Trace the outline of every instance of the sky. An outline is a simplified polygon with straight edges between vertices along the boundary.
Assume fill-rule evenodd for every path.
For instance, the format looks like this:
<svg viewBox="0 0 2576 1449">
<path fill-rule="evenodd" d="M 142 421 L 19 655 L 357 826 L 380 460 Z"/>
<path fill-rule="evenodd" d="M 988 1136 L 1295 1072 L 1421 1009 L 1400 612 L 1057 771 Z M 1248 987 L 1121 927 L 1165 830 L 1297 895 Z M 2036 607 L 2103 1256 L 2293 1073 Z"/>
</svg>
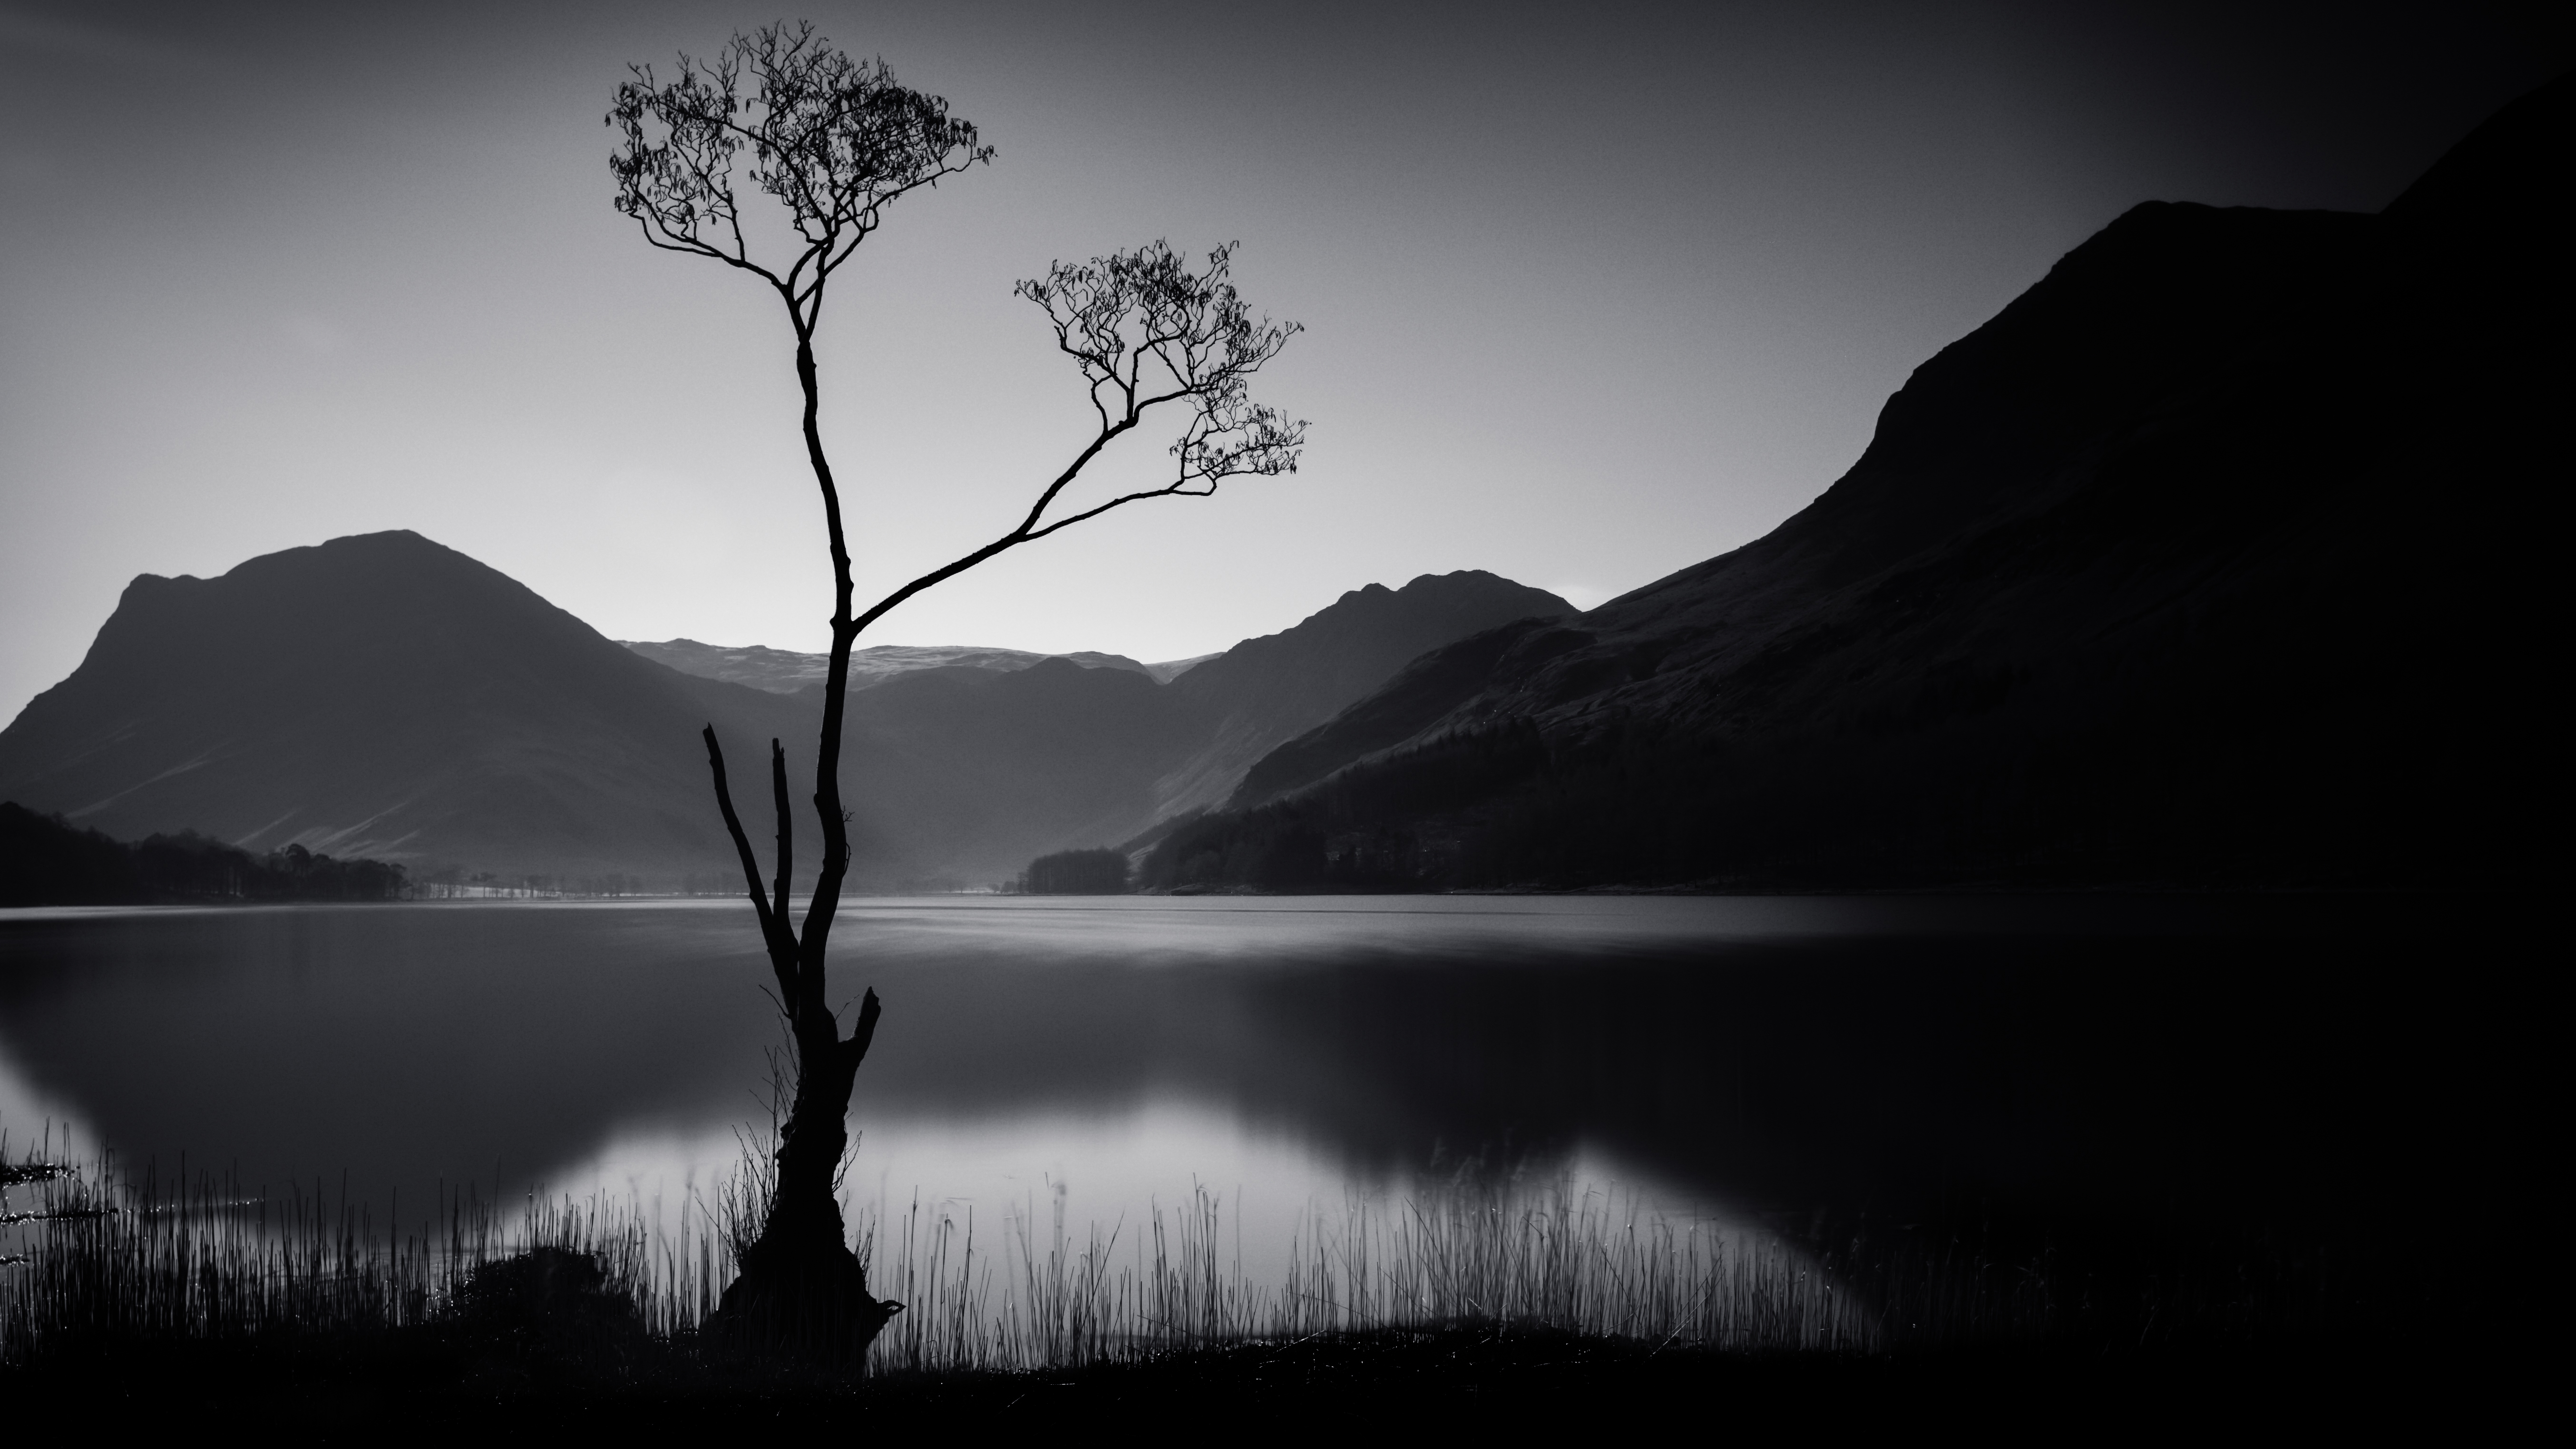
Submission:
<svg viewBox="0 0 2576 1449">
<path fill-rule="evenodd" d="M 1861 454 L 1885 396 L 2123 210 L 2144 200 L 2376 210 L 2492 109 L 2567 67 L 2569 28 L 2548 7 L 1973 4 L 808 4 L 794 13 L 979 125 L 997 160 L 896 206 L 832 287 L 822 330 L 823 425 L 850 512 L 862 603 L 1002 532 L 1089 435 L 1081 384 L 1015 280 L 1157 237 L 1193 252 L 1237 240 L 1236 280 L 1255 309 L 1305 326 L 1255 392 L 1313 427 L 1300 472 L 1121 511 L 990 563 L 901 606 L 862 641 L 1192 656 L 1288 626 L 1353 587 L 1481 567 L 1591 605 L 1758 537 L 1817 496 Z M 721 265 L 652 250 L 611 206 L 605 109 L 628 63 L 707 53 L 780 9 L 726 4 L 0 4 L 0 720 L 71 671 L 135 574 L 215 576 L 252 556 L 352 533 L 408 527 L 503 570 L 612 637 L 823 649 L 831 595 L 818 500 L 800 448 L 790 334 L 775 300 Z M 1167 438 L 1137 437 L 1103 483 L 1156 464 Z"/>
</svg>

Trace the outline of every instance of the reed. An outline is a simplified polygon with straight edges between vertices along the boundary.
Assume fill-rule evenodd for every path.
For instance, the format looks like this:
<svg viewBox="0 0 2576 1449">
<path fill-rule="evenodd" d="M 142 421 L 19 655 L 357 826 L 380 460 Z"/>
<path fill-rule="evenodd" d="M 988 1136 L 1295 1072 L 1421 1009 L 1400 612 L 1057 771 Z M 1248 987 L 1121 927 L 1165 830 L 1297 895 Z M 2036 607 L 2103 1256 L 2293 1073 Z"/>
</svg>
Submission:
<svg viewBox="0 0 2576 1449">
<path fill-rule="evenodd" d="M 856 1215 L 857 1245 L 877 1290 L 907 1305 L 871 1350 L 871 1372 L 918 1375 L 1075 1368 L 1235 1344 L 1387 1330 L 1494 1326 L 1731 1350 L 1867 1351 L 1883 1340 L 1882 1324 L 1819 1264 L 1779 1244 L 1651 1213 L 1641 1202 L 1556 1180 L 1535 1186 L 1451 1182 L 1390 1205 L 1357 1198 L 1300 1217 L 1283 1282 L 1252 1282 L 1227 1244 L 1225 1202 L 1205 1188 L 1131 1226 L 1070 1228 L 1060 1187 L 1046 1214 L 1033 1201 L 980 1225 L 971 1210 L 922 1203 Z M 74 1166 L 49 1138 L 0 1168 L 0 1365 L 18 1365 L 145 1342 L 339 1340 L 460 1324 L 493 1299 L 503 1266 L 555 1252 L 589 1263 L 583 1277 L 632 1307 L 631 1325 L 685 1360 L 766 1201 L 758 1151 L 712 1196 L 666 1205 L 531 1196 L 506 1210 L 471 1189 L 445 1192 L 408 1228 L 314 1182 L 254 1195 L 227 1175 L 127 1171 L 108 1153 Z"/>
</svg>

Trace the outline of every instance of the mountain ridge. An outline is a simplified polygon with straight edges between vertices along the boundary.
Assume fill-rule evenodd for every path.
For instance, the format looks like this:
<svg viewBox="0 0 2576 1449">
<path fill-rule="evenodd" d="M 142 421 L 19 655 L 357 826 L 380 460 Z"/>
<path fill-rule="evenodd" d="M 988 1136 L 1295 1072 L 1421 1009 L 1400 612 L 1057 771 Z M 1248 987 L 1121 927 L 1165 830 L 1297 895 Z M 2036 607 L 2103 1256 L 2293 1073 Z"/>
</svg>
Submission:
<svg viewBox="0 0 2576 1449">
<path fill-rule="evenodd" d="M 0 795 L 127 838 L 190 827 L 254 851 L 286 846 L 428 864 L 428 850 L 512 873 L 582 874 L 638 866 L 679 872 L 722 864 L 727 842 L 686 802 L 705 788 L 702 761 L 693 773 L 662 761 L 662 739 L 711 718 L 739 738 L 791 729 L 802 713 L 791 703 L 736 686 L 689 678 L 629 654 L 504 574 L 405 530 L 261 555 L 214 579 L 137 577 L 73 674 L 32 701 L 0 735 Z M 555 842 L 540 851 L 510 821 L 550 816 Z"/>
<path fill-rule="evenodd" d="M 1844 478 L 1765 538 L 1660 579 L 1558 627 L 1455 642 L 1252 768 L 1231 808 L 1163 839 L 1144 874 L 1159 886 L 1377 887 L 1731 880 L 1799 885 L 2151 879 L 2251 883 L 2450 879 L 2495 870 L 2490 800 L 2513 797 L 2539 767 L 2526 662 L 2543 652 L 2538 461 L 2553 456 L 2545 421 L 2564 396 L 2569 82 L 2507 107 L 2381 216 L 2144 203 L 2087 240 L 1989 322 L 1928 360 L 1886 404 L 1870 447 Z"/>
<path fill-rule="evenodd" d="M 1215 739 L 1155 782 L 1155 820 L 1220 803 L 1233 793 L 1248 770 L 1273 748 L 1333 717 L 1424 652 L 1456 638 L 1517 619 L 1565 617 L 1578 611 L 1556 595 L 1476 569 L 1442 575 L 1422 574 L 1393 591 L 1377 583 L 1349 591 L 1288 630 L 1247 640 L 1173 681 L 1179 695 L 1217 718 Z"/>
<path fill-rule="evenodd" d="M 737 866 L 710 799 L 700 726 L 714 723 L 741 794 L 754 794 L 762 740 L 784 740 L 792 774 L 810 770 L 820 687 L 787 692 L 679 671 L 610 639 L 489 566 L 405 530 L 263 554 L 213 579 L 137 577 L 77 668 L 0 730 L 0 797 L 129 839 L 193 829 L 254 853 L 284 848 L 382 858 L 428 878 L 445 869 L 572 880 L 632 876 L 725 889 Z M 901 667 L 851 694 L 846 779 L 853 804 L 854 889 L 966 886 L 1008 877 L 1038 853 L 1123 839 L 1156 818 L 1156 783 L 1184 766 L 1222 773 L 1364 692 L 1428 636 L 1438 641 L 1496 611 L 1563 602 L 1489 575 L 1425 576 L 1399 592 L 1372 585 L 1253 645 L 1252 658 L 1193 694 L 1177 688 L 1212 659 L 1160 684 L 1145 665 L 1043 655 L 962 663 L 940 651 L 888 645 Z M 797 857 L 817 859 L 818 833 L 799 810 Z"/>
<path fill-rule="evenodd" d="M 878 645 L 854 650 L 849 667 L 849 686 L 853 691 L 872 687 L 902 674 L 935 668 L 965 667 L 1004 672 L 1023 669 L 1049 658 L 1063 658 L 1088 668 L 1113 668 L 1146 675 L 1161 684 L 1218 654 L 1147 664 L 1122 655 L 1080 650 L 1054 654 L 989 646 Z M 626 649 L 686 674 L 746 685 L 773 693 L 791 694 L 826 681 L 829 654 L 810 654 L 759 646 L 719 646 L 677 637 L 666 641 L 615 641 Z"/>
</svg>

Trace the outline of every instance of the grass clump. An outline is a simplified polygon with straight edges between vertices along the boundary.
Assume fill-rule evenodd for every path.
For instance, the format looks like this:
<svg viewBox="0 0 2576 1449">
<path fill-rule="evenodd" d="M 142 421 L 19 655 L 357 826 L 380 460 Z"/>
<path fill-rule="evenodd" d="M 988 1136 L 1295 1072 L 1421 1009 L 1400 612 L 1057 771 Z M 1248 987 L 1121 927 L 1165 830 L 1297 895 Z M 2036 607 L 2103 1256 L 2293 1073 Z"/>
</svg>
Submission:
<svg viewBox="0 0 2576 1449">
<path fill-rule="evenodd" d="M 1203 1189 L 1140 1225 L 1069 1231 L 1060 1192 L 1045 1224 L 1032 1206 L 1006 1216 L 988 1243 L 971 1215 L 911 1205 L 902 1215 L 860 1214 L 857 1246 L 876 1288 L 906 1305 L 870 1353 L 871 1374 L 900 1377 L 1043 1373 L 1158 1360 L 1240 1345 L 1310 1343 L 1341 1336 L 1486 1328 L 1712 1349 L 1853 1351 L 1875 1341 L 1869 1316 L 1815 1264 L 1784 1245 L 1650 1214 L 1642 1205 L 1556 1182 L 1535 1190 L 1460 1182 L 1391 1208 L 1356 1199 L 1302 1219 L 1283 1282 L 1255 1283 L 1227 1249 L 1222 1199 Z M 671 1227 L 634 1205 L 531 1198 L 508 1214 L 470 1192 L 446 1194 L 408 1230 L 311 1185 L 252 1195 L 227 1176 L 124 1172 L 111 1155 L 76 1167 L 46 1143 L 6 1167 L 0 1215 L 13 1234 L 0 1275 L 0 1365 L 31 1369 L 154 1345 L 397 1356 L 435 1361 L 488 1388 L 560 1382 L 602 1386 L 697 1382 L 716 1368 L 698 1362 L 696 1339 L 763 1207 L 759 1156 L 709 1203 L 691 1198 Z"/>
<path fill-rule="evenodd" d="M 1311 1211 L 1301 1225 L 1281 1284 L 1253 1282 L 1226 1251 L 1221 1199 L 1203 1189 L 1173 1211 L 1158 1209 L 1122 1250 L 1119 1230 L 1094 1227 L 1078 1245 L 1067 1233 L 1060 1199 L 1049 1232 L 1027 1211 L 1005 1221 L 1000 1253 L 977 1249 L 972 1220 L 911 1209 L 894 1223 L 861 1222 L 873 1280 L 910 1305 L 874 1349 L 872 1367 L 918 1373 L 1052 1370 L 1151 1358 L 1223 1345 L 1477 1326 L 1724 1350 L 1861 1351 L 1877 1341 L 1871 1315 L 1834 1284 L 1824 1267 L 1782 1242 L 1655 1214 L 1633 1197 L 1587 1191 L 1559 1179 L 1534 1190 L 1460 1180 L 1388 1208 L 1354 1196 L 1337 1215 Z"/>
<path fill-rule="evenodd" d="M 444 1194 L 411 1228 L 377 1227 L 367 1210 L 308 1186 L 251 1195 L 225 1177 L 127 1173 L 106 1154 L 76 1165 L 47 1144 L 0 1165 L 0 1382 L 96 1393 L 139 1412 L 218 1403 L 288 1424 L 388 1411 L 459 1425 L 505 1401 L 531 1426 L 556 1415 L 724 1429 L 741 1413 L 830 1424 L 976 1413 L 1118 1414 L 1190 1403 L 1256 1405 L 1287 1415 L 1474 1403 L 1508 1423 L 1555 1405 L 1690 1407 L 1718 1385 L 1749 1400 L 1810 1392 L 1914 1405 L 1932 1394 L 2128 1393 L 2147 1380 L 2227 1381 L 2254 1360 L 2187 1336 L 2087 1335 L 2081 1295 L 2017 1259 L 1925 1237 L 1862 1239 L 1834 1258 L 1557 1179 L 1530 1183 L 1462 1177 L 1389 1204 L 1356 1198 L 1303 1216 L 1277 1282 L 1245 1274 L 1218 1196 L 1203 1190 L 1136 1223 L 1072 1230 L 1060 1191 L 1047 1214 L 1033 1201 L 995 1222 L 920 1203 L 855 1218 L 874 1289 L 906 1304 L 870 1352 L 869 1387 L 702 1354 L 697 1337 L 763 1207 L 758 1155 L 707 1202 L 691 1196 L 672 1223 L 638 1205 L 529 1197 L 506 1211 L 471 1192 Z M 2264 1359 L 2263 1375 L 2342 1375 L 2343 1355 L 2310 1350 L 2310 1360 Z M 2160 1320 L 2184 1304 L 2168 1294 L 2149 1306 Z"/>
</svg>

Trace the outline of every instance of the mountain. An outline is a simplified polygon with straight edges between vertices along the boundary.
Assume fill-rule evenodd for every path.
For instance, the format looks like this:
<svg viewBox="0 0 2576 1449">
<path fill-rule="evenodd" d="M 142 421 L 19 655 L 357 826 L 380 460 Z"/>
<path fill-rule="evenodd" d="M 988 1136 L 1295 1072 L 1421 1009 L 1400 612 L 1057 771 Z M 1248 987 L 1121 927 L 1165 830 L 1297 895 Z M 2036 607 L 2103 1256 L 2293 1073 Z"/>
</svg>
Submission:
<svg viewBox="0 0 2576 1449">
<path fill-rule="evenodd" d="M 74 674 L 32 701 L 0 736 L 0 797 L 121 838 L 191 828 L 257 853 L 298 845 L 316 853 L 383 858 L 424 873 L 448 862 L 507 875 L 726 871 L 732 852 L 712 811 L 698 729 L 710 720 L 737 746 L 736 781 L 757 792 L 755 739 L 812 737 L 811 703 L 681 674 L 634 655 L 495 570 L 408 531 L 343 538 L 252 559 L 216 579 L 136 577 Z"/>
<path fill-rule="evenodd" d="M 1420 652 L 1508 620 L 1573 613 L 1562 598 L 1479 571 L 1419 576 L 1398 590 L 1374 584 L 1351 592 L 1286 631 L 1250 639 L 1160 685 L 1144 672 L 1079 666 L 1058 656 L 1008 673 L 981 668 L 942 668 L 906 673 L 851 696 L 848 755 L 855 811 L 854 875 L 875 882 L 985 882 L 1012 876 L 1041 854 L 1127 841 L 1189 811 L 1223 800 L 1256 758 L 1367 694 Z"/>
<path fill-rule="evenodd" d="M 2012 882 L 2378 883 L 2529 878 L 2555 851 L 2535 848 L 2560 776 L 2546 679 L 2555 673 L 2557 424 L 2568 397 L 2570 81 L 2508 107 L 2379 216 L 2143 204 L 2077 248 L 1996 318 L 1926 362 L 1885 406 L 1871 445 L 1846 476 L 1770 535 L 1558 624 L 1517 623 L 1448 645 L 1252 767 L 1230 807 L 1169 835 L 1144 866 L 1148 885 L 1399 886 L 1727 881 L 1804 885 Z"/>
<path fill-rule="evenodd" d="M 1562 598 L 1481 571 L 1419 576 L 1398 590 L 1375 584 L 1351 591 L 1288 630 L 1244 641 L 1221 654 L 1148 667 L 1121 656 L 1083 653 L 1049 656 L 1007 650 L 886 646 L 855 652 L 846 751 L 853 819 L 853 880 L 870 889 L 960 887 L 1009 878 L 1041 854 L 1130 841 L 1224 800 L 1256 759 L 1368 694 L 1420 653 L 1507 621 L 1572 615 Z M 818 698 L 824 658 L 754 647 L 728 648 L 675 641 L 626 646 L 675 668 Z"/>
<path fill-rule="evenodd" d="M 348 537 L 250 560 L 218 578 L 134 579 L 79 668 L 0 732 L 0 799 L 123 839 L 193 830 L 259 856 L 288 848 L 402 864 L 418 879 L 456 871 L 723 886 L 738 869 L 711 800 L 699 729 L 711 721 L 726 746 L 749 830 L 768 845 L 762 741 L 785 740 L 799 806 L 797 858 L 816 860 L 817 832 L 801 808 L 820 711 L 819 685 L 796 682 L 803 655 L 688 644 L 622 647 L 498 572 L 413 533 Z M 1115 656 L 902 648 L 876 650 L 875 683 L 852 691 L 845 750 L 857 889 L 989 883 L 1047 852 L 1123 841 L 1169 813 L 1167 780 L 1188 773 L 1219 799 L 1254 757 L 1368 692 L 1416 652 L 1527 612 L 1569 613 L 1555 597 L 1479 573 L 1358 590 L 1286 632 L 1246 642 L 1221 657 L 1152 668 Z M 654 661 L 656 650 L 695 667 L 688 673 Z"/>
<path fill-rule="evenodd" d="M 1059 655 L 977 646 L 920 646 L 886 645 L 854 650 L 849 669 L 849 687 L 854 690 L 867 688 L 903 674 L 930 669 L 961 667 L 1005 672 L 1027 668 L 1049 658 L 1066 658 L 1087 668 L 1112 668 L 1147 675 L 1160 684 L 1215 655 L 1148 665 L 1123 656 L 1085 651 Z M 619 641 L 626 649 L 687 674 L 742 684 L 774 693 L 793 693 L 826 680 L 829 656 L 750 646 L 717 646 L 683 638 L 659 642 Z"/>
<path fill-rule="evenodd" d="M 962 667 L 910 673 L 851 696 L 846 735 L 847 787 L 854 812 L 854 875 L 871 882 L 987 883 L 1011 877 L 1039 854 L 1121 840 L 1149 821 L 1152 782 L 1196 745 L 1207 729 L 1204 717 L 1145 674 L 1108 668 L 1090 669 L 1058 657 L 1012 673 Z"/>
<path fill-rule="evenodd" d="M 1478 570 L 1417 577 L 1398 591 L 1374 584 L 1354 591 L 1287 631 L 1246 641 L 1173 680 L 1174 692 L 1211 721 L 1208 739 L 1155 783 L 1154 816 L 1158 819 L 1223 803 L 1247 770 L 1274 747 L 1322 723 L 1377 688 L 1419 654 L 1488 628 L 1526 618 L 1560 618 L 1578 611 L 1557 595 Z"/>
</svg>

